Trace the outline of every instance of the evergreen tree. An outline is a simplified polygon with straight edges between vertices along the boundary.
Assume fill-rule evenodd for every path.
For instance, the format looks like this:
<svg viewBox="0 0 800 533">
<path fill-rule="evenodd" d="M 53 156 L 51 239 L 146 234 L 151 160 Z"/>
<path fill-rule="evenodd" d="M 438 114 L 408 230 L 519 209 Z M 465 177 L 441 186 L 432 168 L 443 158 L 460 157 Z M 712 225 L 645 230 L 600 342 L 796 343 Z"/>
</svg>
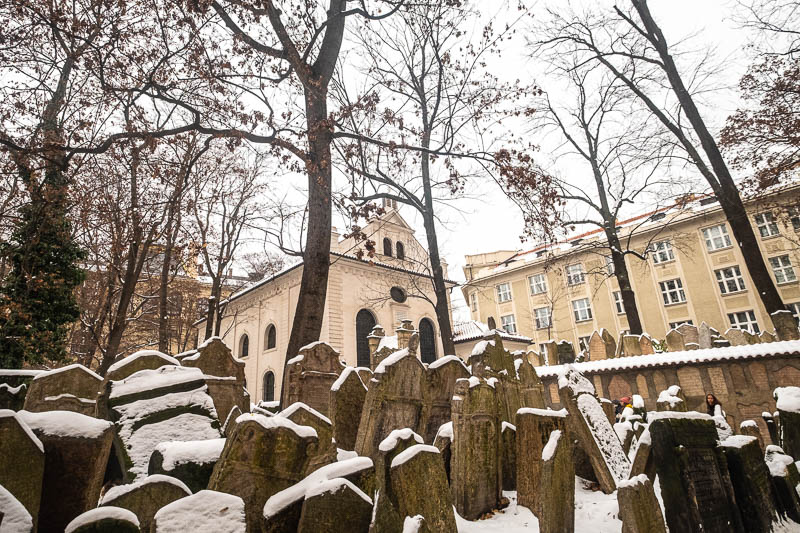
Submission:
<svg viewBox="0 0 800 533">
<path fill-rule="evenodd" d="M 32 364 L 62 360 L 66 357 L 65 343 L 69 325 L 79 318 L 79 310 L 74 297 L 74 290 L 85 278 L 79 264 L 85 255 L 73 240 L 70 223 L 67 218 L 67 184 L 63 171 L 49 167 L 40 183 L 30 173 L 22 172 L 31 200 L 20 209 L 20 218 L 8 242 L 2 244 L 2 251 L 11 267 L 0 287 L 0 368 L 19 368 L 26 362 Z"/>
</svg>

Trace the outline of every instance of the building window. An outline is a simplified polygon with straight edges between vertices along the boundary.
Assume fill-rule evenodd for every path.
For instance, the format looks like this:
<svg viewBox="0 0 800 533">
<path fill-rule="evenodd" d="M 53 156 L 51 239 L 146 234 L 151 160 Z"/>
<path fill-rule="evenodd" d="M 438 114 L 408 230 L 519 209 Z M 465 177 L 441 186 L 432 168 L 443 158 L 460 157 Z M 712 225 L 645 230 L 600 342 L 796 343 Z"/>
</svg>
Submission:
<svg viewBox="0 0 800 533">
<path fill-rule="evenodd" d="M 732 243 L 726 227 L 723 223 L 722 224 L 703 229 L 702 232 L 706 242 L 707 250 L 711 252 L 729 247 L 733 244 Z"/>
<path fill-rule="evenodd" d="M 668 281 L 659 282 L 660 289 L 662 293 L 662 297 L 665 305 L 677 304 L 686 302 L 686 298 L 681 279 L 666 280 Z"/>
<path fill-rule="evenodd" d="M 529 280 L 530 290 L 532 295 L 541 294 L 545 293 L 547 289 L 546 279 L 544 274 L 536 274 L 528 278 Z"/>
<path fill-rule="evenodd" d="M 743 291 L 745 290 L 745 284 L 739 266 L 733 266 L 726 268 L 715 270 L 716 277 L 721 294 L 728 294 Z"/>
<path fill-rule="evenodd" d="M 262 398 L 264 402 L 270 402 L 274 401 L 274 392 L 275 379 L 274 374 L 271 370 L 265 373 L 263 380 L 263 385 Z"/>
<path fill-rule="evenodd" d="M 419 348 L 421 359 L 423 363 L 433 363 L 436 359 L 436 343 L 433 323 L 427 318 L 422 318 L 419 324 Z"/>
<path fill-rule="evenodd" d="M 621 291 L 613 291 L 614 302 L 617 314 L 625 314 L 623 299 L 622 298 Z"/>
<path fill-rule="evenodd" d="M 395 286 L 390 289 L 390 296 L 392 300 L 398 303 L 402 303 L 406 302 L 407 298 L 407 293 L 402 287 Z"/>
<path fill-rule="evenodd" d="M 794 302 L 796 303 L 791 303 L 786 305 L 787 309 L 789 309 L 792 313 L 793 317 L 794 317 L 796 322 L 800 322 L 800 302 Z"/>
<path fill-rule="evenodd" d="M 735 313 L 728 313 L 728 318 L 732 328 L 746 330 L 755 335 L 761 332 L 755 317 L 754 311 L 749 310 Z"/>
<path fill-rule="evenodd" d="M 516 327 L 515 318 L 513 314 L 501 316 L 501 323 L 502 327 L 507 333 L 511 334 L 515 334 L 517 331 Z"/>
<path fill-rule="evenodd" d="M 780 233 L 776 222 L 772 213 L 761 213 L 754 216 L 754 218 L 761 237 L 765 238 L 779 235 Z"/>
<path fill-rule="evenodd" d="M 687 320 L 683 320 L 675 322 L 670 322 L 669 324 L 669 328 L 672 329 L 676 329 L 680 326 L 684 324 L 691 325 L 693 325 L 693 321 L 690 319 L 685 319 Z"/>
<path fill-rule="evenodd" d="M 588 298 L 582 298 L 582 299 L 571 301 L 572 305 L 574 317 L 576 322 L 588 321 L 592 319 L 592 313 L 590 305 L 590 302 Z"/>
<path fill-rule="evenodd" d="M 388 238 L 384 238 L 383 241 L 383 255 L 390 257 L 392 257 L 392 243 L 390 239 Z"/>
<path fill-rule="evenodd" d="M 578 264 L 569 265 L 565 267 L 565 270 L 567 278 L 567 285 L 572 286 L 580 284 L 584 282 L 585 276 L 582 264 L 578 263 Z"/>
<path fill-rule="evenodd" d="M 470 294 L 470 305 L 471 309 L 474 313 L 478 311 L 477 292 L 473 292 L 471 293 Z"/>
<path fill-rule="evenodd" d="M 615 268 L 612 256 L 605 256 L 606 266 L 607 272 L 609 276 L 613 276 L 615 273 Z"/>
<path fill-rule="evenodd" d="M 266 341 L 266 349 L 268 350 L 276 348 L 276 328 L 274 325 L 270 324 L 267 328 L 265 335 Z"/>
<path fill-rule="evenodd" d="M 499 303 L 510 301 L 512 299 L 510 287 L 510 283 L 502 283 L 496 286 L 497 294 L 497 299 Z"/>
<path fill-rule="evenodd" d="M 659 264 L 675 260 L 673 248 L 671 242 L 668 240 L 664 240 L 653 244 L 651 248 L 653 256 L 653 260 L 654 264 Z"/>
<path fill-rule="evenodd" d="M 370 368 L 370 352 L 368 338 L 373 328 L 377 323 L 372 313 L 366 309 L 361 309 L 356 316 L 356 336 L 357 366 Z"/>
<path fill-rule="evenodd" d="M 590 336 L 584 336 L 578 338 L 579 350 L 582 351 L 588 352 L 589 346 Z"/>
<path fill-rule="evenodd" d="M 792 207 L 788 209 L 788 214 L 790 218 L 790 221 L 794 230 L 796 231 L 800 230 L 800 210 L 796 207 Z"/>
<path fill-rule="evenodd" d="M 243 334 L 240 338 L 239 347 L 239 357 L 242 358 L 248 357 L 249 353 L 249 338 L 247 334 Z"/>
<path fill-rule="evenodd" d="M 396 257 L 399 259 L 404 260 L 405 258 L 404 246 L 403 243 L 398 241 L 396 244 Z"/>
<path fill-rule="evenodd" d="M 543 307 L 534 309 L 536 329 L 543 329 L 551 327 L 551 309 L 548 307 Z"/>
<path fill-rule="evenodd" d="M 778 284 L 792 282 L 796 280 L 796 277 L 788 255 L 780 256 L 769 258 L 769 261 Z"/>
</svg>

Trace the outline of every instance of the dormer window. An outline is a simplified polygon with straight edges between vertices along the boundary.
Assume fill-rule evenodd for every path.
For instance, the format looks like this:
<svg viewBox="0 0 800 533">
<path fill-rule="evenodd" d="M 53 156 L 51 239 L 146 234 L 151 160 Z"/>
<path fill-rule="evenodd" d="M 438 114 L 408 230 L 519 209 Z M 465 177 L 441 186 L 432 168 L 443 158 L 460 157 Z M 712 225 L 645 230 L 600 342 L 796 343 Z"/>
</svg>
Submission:
<svg viewBox="0 0 800 533">
<path fill-rule="evenodd" d="M 384 238 L 383 241 L 383 255 L 390 257 L 392 257 L 392 243 L 390 239 L 388 238 Z"/>
<path fill-rule="evenodd" d="M 401 260 L 404 260 L 405 258 L 404 246 L 403 243 L 398 241 L 396 244 L 396 257 Z"/>
</svg>

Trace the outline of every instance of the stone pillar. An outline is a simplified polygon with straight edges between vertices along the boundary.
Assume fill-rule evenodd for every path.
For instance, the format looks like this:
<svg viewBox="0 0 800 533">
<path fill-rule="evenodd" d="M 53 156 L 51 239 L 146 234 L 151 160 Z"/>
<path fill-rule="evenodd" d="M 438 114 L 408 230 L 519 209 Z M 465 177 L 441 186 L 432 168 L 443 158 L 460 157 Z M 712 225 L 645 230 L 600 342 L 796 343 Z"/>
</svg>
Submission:
<svg viewBox="0 0 800 533">
<path fill-rule="evenodd" d="M 785 310 L 775 312 L 771 315 L 772 321 L 775 326 L 778 340 L 784 341 L 800 339 L 800 334 L 794 317 L 790 311 Z"/>
<path fill-rule="evenodd" d="M 502 487 L 504 491 L 516 491 L 516 427 L 508 422 L 502 422 L 501 439 L 502 458 L 501 462 L 503 478 Z"/>
<path fill-rule="evenodd" d="M 408 347 L 411 336 L 415 331 L 412 320 L 404 319 L 399 327 L 395 331 L 397 336 L 398 342 L 398 349 L 403 349 Z"/>
<path fill-rule="evenodd" d="M 541 533 L 574 533 L 574 513 L 575 473 L 571 450 L 571 444 L 568 435 L 559 430 L 555 430 L 550 433 L 548 441 L 542 450 L 541 463 L 542 461 L 541 478 L 539 528 Z"/>
<path fill-rule="evenodd" d="M 372 358 L 377 350 L 381 340 L 385 335 L 385 330 L 379 325 L 375 325 L 370 334 L 367 338 L 370 352 Z"/>
<path fill-rule="evenodd" d="M 549 441 L 551 432 L 560 431 L 561 435 L 566 435 L 566 427 L 567 413 L 565 409 L 558 411 L 540 409 L 522 408 L 517 412 L 516 421 L 516 475 L 518 504 L 530 508 L 535 515 L 540 516 L 540 509 L 542 485 L 542 451 Z"/>
<path fill-rule="evenodd" d="M 721 447 L 726 457 L 728 468 L 736 499 L 745 529 L 749 533 L 772 533 L 772 523 L 778 518 L 773 496 L 769 472 L 762 455 L 761 449 L 756 438 L 740 435 L 736 435 L 726 439 L 721 443 Z"/>
<path fill-rule="evenodd" d="M 617 496 L 619 508 L 619 515 L 623 524 L 621 533 L 666 533 L 664 518 L 651 482 L 645 474 L 641 474 L 619 484 Z"/>
</svg>

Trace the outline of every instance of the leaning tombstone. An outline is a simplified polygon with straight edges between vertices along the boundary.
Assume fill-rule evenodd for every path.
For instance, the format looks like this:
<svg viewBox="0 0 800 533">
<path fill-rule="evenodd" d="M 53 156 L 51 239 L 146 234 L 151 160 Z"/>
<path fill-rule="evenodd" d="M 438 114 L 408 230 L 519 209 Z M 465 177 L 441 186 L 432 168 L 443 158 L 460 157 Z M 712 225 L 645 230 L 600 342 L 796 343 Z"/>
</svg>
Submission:
<svg viewBox="0 0 800 533">
<path fill-rule="evenodd" d="M 161 475 L 173 477 L 185 484 L 192 492 L 196 492 L 207 487 L 215 465 L 219 458 L 225 445 L 226 439 L 222 438 L 209 439 L 193 441 L 170 441 L 158 443 L 155 448 L 149 460 L 147 472 L 148 476 Z"/>
<path fill-rule="evenodd" d="M 676 328 L 678 332 L 682 335 L 685 343 L 690 343 L 699 345 L 699 335 L 698 328 L 692 324 L 684 323 Z"/>
<path fill-rule="evenodd" d="M 572 343 L 565 340 L 563 340 L 558 342 L 556 346 L 557 358 L 558 364 L 571 364 L 575 362 L 575 351 Z"/>
<path fill-rule="evenodd" d="M 652 453 L 659 478 L 667 525 L 670 531 L 715 533 L 744 532 L 741 520 L 723 451 L 717 445 L 718 432 L 711 417 L 697 413 L 662 413 L 657 416 L 653 412 L 648 429 L 652 443 Z"/>
<path fill-rule="evenodd" d="M 35 521 L 39 514 L 43 477 L 45 466 L 45 457 L 44 446 L 27 425 L 13 411 L 5 410 L 0 410 L 0 485 L 10 492 L 19 503 L 23 505 L 31 517 Z"/>
<path fill-rule="evenodd" d="M 24 505 L 17 500 L 9 491 L 0 484 L 0 531 L 12 533 L 30 533 L 35 531 L 33 518 Z"/>
<path fill-rule="evenodd" d="M 615 490 L 616 482 L 628 478 L 630 464 L 619 440 L 596 397 L 593 385 L 572 366 L 568 366 L 559 376 L 558 381 L 560 401 L 571 415 L 568 421 L 570 434 L 576 437 L 580 446 L 588 456 L 595 474 L 602 490 L 608 494 Z"/>
<path fill-rule="evenodd" d="M 362 491 L 348 480 L 341 478 L 334 478 L 313 486 L 306 491 L 298 526 L 297 533 L 316 533 L 328 531 L 359 532 L 366 532 L 370 524 L 372 505 L 372 500 Z"/>
<path fill-rule="evenodd" d="M 779 387 L 774 390 L 773 395 L 776 401 L 776 405 L 779 415 L 780 423 L 779 444 L 788 455 L 800 459 L 800 387 L 793 386 L 789 387 Z"/>
<path fill-rule="evenodd" d="M 665 342 L 666 340 L 667 348 L 668 352 L 673 352 L 684 351 L 686 348 L 684 339 L 682 334 L 678 330 L 672 329 L 667 332 Z"/>
<path fill-rule="evenodd" d="M 598 331 L 594 331 L 591 336 L 589 342 L 589 348 L 590 360 L 594 361 L 598 360 L 614 358 L 616 351 L 616 343 L 612 335 L 604 328 L 602 328 Z"/>
<path fill-rule="evenodd" d="M 541 465 L 541 481 L 542 489 L 540 493 L 542 500 L 539 505 L 539 524 L 541 533 L 572 533 L 574 529 L 574 522 L 575 473 L 569 438 L 559 430 L 555 430 L 550 433 L 548 441 L 542 450 Z"/>
<path fill-rule="evenodd" d="M 797 322 L 791 312 L 787 310 L 780 310 L 771 314 L 772 323 L 775 325 L 777 339 L 783 341 L 796 340 L 800 339 L 800 333 L 798 330 Z"/>
<path fill-rule="evenodd" d="M 726 457 L 728 469 L 738 507 L 740 511 L 745 530 L 749 533 L 771 533 L 773 529 L 772 524 L 778 518 L 773 495 L 769 473 L 756 438 L 740 435 L 736 435 L 726 438 L 720 445 Z"/>
<path fill-rule="evenodd" d="M 245 533 L 249 531 L 246 518 L 244 501 L 238 496 L 212 490 L 204 490 L 197 493 L 175 501 L 160 509 L 155 515 L 151 532 L 160 533 L 212 532 L 217 533 Z"/>
<path fill-rule="evenodd" d="M 503 479 L 502 480 L 502 487 L 504 491 L 516 491 L 516 427 L 505 421 L 501 423 L 501 445 L 502 455 L 501 462 Z"/>
<path fill-rule="evenodd" d="M 105 381 L 120 381 L 141 370 L 154 370 L 165 365 L 173 365 L 180 366 L 181 363 L 176 359 L 168 355 L 156 350 L 142 350 L 118 359 L 110 366 L 105 375 Z"/>
<path fill-rule="evenodd" d="M 616 420 L 615 406 L 612 401 L 606 398 L 599 398 L 600 403 L 603 410 L 610 424 L 615 424 Z"/>
<path fill-rule="evenodd" d="M 451 480 L 450 473 L 453 433 L 452 421 L 441 426 L 437 432 L 433 444 L 439 451 L 442 457 L 448 482 Z"/>
<path fill-rule="evenodd" d="M 645 474 L 640 474 L 628 480 L 621 481 L 618 485 L 617 499 L 619 508 L 619 516 L 622 522 L 622 533 L 666 533 L 665 522 L 651 482 Z"/>
<path fill-rule="evenodd" d="M 63 533 L 140 533 L 140 524 L 135 514 L 128 510 L 123 508 L 109 506 L 92 509 L 78 516 L 69 523 Z"/>
<path fill-rule="evenodd" d="M 639 351 L 641 355 L 647 355 L 655 353 L 653 339 L 646 333 L 639 336 Z"/>
<path fill-rule="evenodd" d="M 501 441 L 500 437 L 501 427 L 500 407 L 497 393 L 494 386 L 474 376 L 468 379 L 457 380 L 452 402 L 454 436 L 452 445 L 451 474 L 451 486 L 457 513 L 468 520 L 475 520 L 483 514 L 496 508 L 500 502 L 502 488 Z"/>
<path fill-rule="evenodd" d="M 300 426 L 307 426 L 315 429 L 318 439 L 316 449 L 311 455 L 307 466 L 306 475 L 320 467 L 336 461 L 337 454 L 336 445 L 333 439 L 333 430 L 331 421 L 324 415 L 305 404 L 297 402 L 289 406 L 277 415 L 288 419 Z"/>
<path fill-rule="evenodd" d="M 432 446 L 418 444 L 407 449 L 393 458 L 390 470 L 390 496 L 401 517 L 421 515 L 425 519 L 425 530 L 431 533 L 448 533 L 456 531 L 456 524 L 454 512 L 453 500 L 447 481 L 442 461 L 438 449 Z"/>
<path fill-rule="evenodd" d="M 37 523 L 39 531 L 61 531 L 76 516 L 95 507 L 99 497 L 113 441 L 113 425 L 109 422 L 77 413 L 64 411 L 53 411 L 42 413 L 20 411 L 17 416 L 30 428 L 43 445 L 45 458 L 41 498 Z"/>
<path fill-rule="evenodd" d="M 618 437 L 622 445 L 623 450 L 627 456 L 635 435 L 631 422 L 627 421 L 615 423 L 613 426 L 614 430 Z"/>
<path fill-rule="evenodd" d="M 517 411 L 516 422 L 517 433 L 516 438 L 516 462 L 517 470 L 516 475 L 518 503 L 531 509 L 536 515 L 540 516 L 539 504 L 543 501 L 540 492 L 548 488 L 542 486 L 542 451 L 549 441 L 551 433 L 557 430 L 566 436 L 566 425 L 567 411 L 563 409 L 559 411 L 544 409 L 523 408 Z"/>
<path fill-rule="evenodd" d="M 163 475 L 152 475 L 134 483 L 116 486 L 107 491 L 99 502 L 100 507 L 110 506 L 129 510 L 137 517 L 141 530 L 149 533 L 155 513 L 163 507 L 174 501 L 192 494 L 188 487 L 178 479 Z"/>
<path fill-rule="evenodd" d="M 285 381 L 287 389 L 282 395 L 285 401 L 284 405 L 290 405 L 297 402 L 304 403 L 327 417 L 329 413 L 330 389 L 338 378 L 343 367 L 340 361 L 340 354 L 328 344 L 321 341 L 317 341 L 300 348 L 298 355 L 286 362 L 287 377 Z"/>
<path fill-rule="evenodd" d="M 754 437 L 758 440 L 759 447 L 762 451 L 765 450 L 765 444 L 763 436 L 757 424 L 754 420 L 746 420 L 740 423 L 740 432 L 742 435 Z"/>
<path fill-rule="evenodd" d="M 775 445 L 770 445 L 766 447 L 765 460 L 769 471 L 778 512 L 796 522 L 800 522 L 800 497 L 796 488 L 800 483 L 800 475 L 793 458 L 785 454 L 781 448 Z"/>
<path fill-rule="evenodd" d="M 470 374 L 463 362 L 457 356 L 445 356 L 429 364 L 426 373 L 426 412 L 424 417 L 426 426 L 421 434 L 426 443 L 432 443 L 440 426 L 451 420 L 451 401 L 456 381 L 462 378 L 468 378 Z M 519 360 L 520 365 L 524 362 Z"/>
<path fill-rule="evenodd" d="M 333 437 L 338 448 L 346 450 L 354 450 L 362 411 L 367 392 L 367 389 L 358 373 L 354 367 L 346 367 L 332 386 L 330 392 L 330 418 L 332 422 Z"/>
<path fill-rule="evenodd" d="M 90 416 L 94 416 L 96 412 L 96 400 L 104 379 L 79 363 L 37 374 L 31 383 L 25 398 L 24 410 L 32 412 L 42 412 L 58 410 L 74 412 Z"/>
</svg>

